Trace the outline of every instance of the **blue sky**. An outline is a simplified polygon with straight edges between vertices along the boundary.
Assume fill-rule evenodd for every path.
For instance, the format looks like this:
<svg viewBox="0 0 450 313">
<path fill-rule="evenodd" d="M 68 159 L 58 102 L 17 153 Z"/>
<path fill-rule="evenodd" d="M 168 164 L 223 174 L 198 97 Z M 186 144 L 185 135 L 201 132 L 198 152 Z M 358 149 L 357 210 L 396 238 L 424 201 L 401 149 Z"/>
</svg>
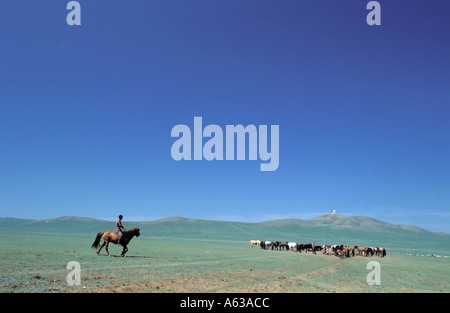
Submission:
<svg viewBox="0 0 450 313">
<path fill-rule="evenodd" d="M 256 222 L 276 218 L 310 218 L 336 210 L 343 215 L 365 215 L 397 224 L 417 225 L 434 231 L 450 232 L 450 42 L 450 4 L 446 1 L 381 1 L 382 26 L 366 25 L 366 1 L 269 1 L 265 0 L 221 1 L 202 0 L 100 1 L 81 0 L 82 26 L 66 25 L 66 2 L 44 1 L 10 1 L 3 3 L 0 18 L 0 216 L 42 219 L 68 215 L 112 219 L 122 213 L 126 220 L 147 220 L 171 216 Z M 170 135 L 173 126 L 183 123 L 193 128 L 193 116 L 203 116 L 203 124 L 280 125 L 280 161 L 278 171 L 262 173 L 259 169 L 260 161 L 173 161 L 170 151 L 174 140 Z"/>
</svg>

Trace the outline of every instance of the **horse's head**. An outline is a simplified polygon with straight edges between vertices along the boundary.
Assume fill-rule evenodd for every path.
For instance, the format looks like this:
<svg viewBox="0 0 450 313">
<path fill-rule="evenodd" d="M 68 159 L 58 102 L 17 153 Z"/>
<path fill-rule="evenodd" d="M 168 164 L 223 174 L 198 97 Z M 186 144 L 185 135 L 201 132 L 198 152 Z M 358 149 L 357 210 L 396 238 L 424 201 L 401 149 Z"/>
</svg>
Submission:
<svg viewBox="0 0 450 313">
<path fill-rule="evenodd" d="M 136 237 L 139 237 L 140 235 L 140 229 L 137 227 L 135 227 L 134 230 L 135 230 L 134 233 Z"/>
</svg>

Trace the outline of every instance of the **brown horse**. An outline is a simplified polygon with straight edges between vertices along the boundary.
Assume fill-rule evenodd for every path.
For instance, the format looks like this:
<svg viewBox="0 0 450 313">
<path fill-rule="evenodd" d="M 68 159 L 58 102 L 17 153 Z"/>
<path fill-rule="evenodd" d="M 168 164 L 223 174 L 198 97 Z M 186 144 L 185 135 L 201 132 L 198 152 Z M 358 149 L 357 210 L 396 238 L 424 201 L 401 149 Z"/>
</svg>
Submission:
<svg viewBox="0 0 450 313">
<path fill-rule="evenodd" d="M 362 252 L 362 255 L 367 257 L 369 253 L 371 253 L 372 250 L 370 248 L 356 245 L 354 245 L 353 249 L 358 251 L 358 255 L 361 255 Z"/>
<path fill-rule="evenodd" d="M 279 242 L 279 250 L 286 249 L 284 250 L 289 250 L 289 246 L 288 242 Z"/>
<path fill-rule="evenodd" d="M 344 245 L 340 251 L 340 255 L 342 259 L 343 258 L 347 257 L 347 258 L 351 256 L 354 256 L 354 249 L 352 247 L 348 246 L 347 246 Z"/>
<path fill-rule="evenodd" d="M 118 244 L 119 236 L 116 232 L 112 231 L 108 231 L 106 232 L 100 232 L 98 233 L 94 242 L 91 247 L 96 249 L 99 245 L 101 239 L 102 237 L 104 241 L 96 253 L 98 256 L 104 245 L 108 256 L 110 256 L 108 248 L 109 243 Z M 123 247 L 123 250 L 120 256 L 124 257 L 126 252 L 128 251 L 127 245 L 131 240 L 134 236 L 138 237 L 140 236 L 140 232 L 139 228 L 135 227 L 127 231 L 123 231 L 122 237 L 120 239 L 120 243 Z"/>
</svg>

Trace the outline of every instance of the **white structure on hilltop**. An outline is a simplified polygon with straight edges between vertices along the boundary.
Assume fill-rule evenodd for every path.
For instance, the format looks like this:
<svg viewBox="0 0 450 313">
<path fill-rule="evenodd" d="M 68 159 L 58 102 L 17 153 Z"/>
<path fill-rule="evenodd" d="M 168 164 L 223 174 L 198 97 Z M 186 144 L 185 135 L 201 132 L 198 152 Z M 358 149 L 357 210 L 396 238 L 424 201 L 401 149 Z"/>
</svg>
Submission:
<svg viewBox="0 0 450 313">
<path fill-rule="evenodd" d="M 333 210 L 332 214 L 336 214 L 336 210 Z"/>
</svg>

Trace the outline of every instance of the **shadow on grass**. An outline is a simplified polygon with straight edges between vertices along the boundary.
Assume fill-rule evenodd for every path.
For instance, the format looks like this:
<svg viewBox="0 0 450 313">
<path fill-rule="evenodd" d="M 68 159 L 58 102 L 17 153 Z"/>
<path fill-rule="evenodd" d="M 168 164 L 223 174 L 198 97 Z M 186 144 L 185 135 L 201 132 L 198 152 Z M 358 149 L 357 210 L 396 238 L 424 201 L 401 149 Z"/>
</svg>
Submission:
<svg viewBox="0 0 450 313">
<path fill-rule="evenodd" d="M 132 255 L 126 255 L 125 258 L 153 258 L 153 256 L 148 256 Z M 110 257 L 114 257 L 121 258 L 123 257 L 120 255 L 116 255 L 110 254 L 109 258 Z M 100 254 L 97 256 L 108 257 L 108 255 L 104 254 Z"/>
</svg>

